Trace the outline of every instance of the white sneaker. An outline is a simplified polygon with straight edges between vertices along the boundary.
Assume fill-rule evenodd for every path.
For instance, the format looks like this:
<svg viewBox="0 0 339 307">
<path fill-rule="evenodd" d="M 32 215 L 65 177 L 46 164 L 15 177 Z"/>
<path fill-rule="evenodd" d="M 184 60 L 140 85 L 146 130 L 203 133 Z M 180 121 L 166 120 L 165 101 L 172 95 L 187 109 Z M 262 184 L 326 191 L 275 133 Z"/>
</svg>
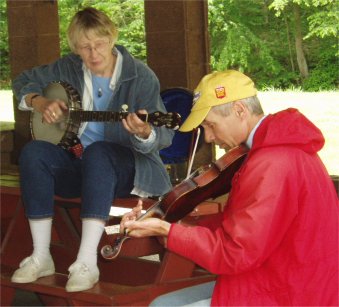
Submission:
<svg viewBox="0 0 339 307">
<path fill-rule="evenodd" d="M 97 266 L 93 268 L 91 268 L 90 270 L 88 266 L 84 264 L 79 262 L 75 262 L 70 266 L 68 270 L 70 272 L 68 281 L 66 285 L 66 291 L 69 292 L 74 292 L 87 290 L 93 287 L 95 283 L 97 283 L 99 279 L 99 270 Z"/>
<path fill-rule="evenodd" d="M 49 258 L 43 261 L 40 260 L 34 256 L 30 256 L 21 261 L 18 269 L 14 273 L 11 278 L 11 281 L 17 283 L 28 283 L 36 281 L 38 278 L 55 274 L 55 268 L 54 263 L 52 258 Z"/>
</svg>

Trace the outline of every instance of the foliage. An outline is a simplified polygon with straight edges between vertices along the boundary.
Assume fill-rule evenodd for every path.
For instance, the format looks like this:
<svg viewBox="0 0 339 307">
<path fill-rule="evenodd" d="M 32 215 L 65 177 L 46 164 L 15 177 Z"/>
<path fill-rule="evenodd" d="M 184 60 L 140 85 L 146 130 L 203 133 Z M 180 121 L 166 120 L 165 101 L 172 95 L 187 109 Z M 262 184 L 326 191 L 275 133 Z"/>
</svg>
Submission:
<svg viewBox="0 0 339 307">
<path fill-rule="evenodd" d="M 309 27 L 310 31 L 305 38 L 309 38 L 310 37 L 315 36 L 323 38 L 329 36 L 337 37 L 339 28 L 339 9 L 337 0 L 335 1 L 323 1 L 328 3 L 324 8 L 324 10 L 315 12 L 315 13 L 308 17 Z"/>
<path fill-rule="evenodd" d="M 76 12 L 82 8 L 82 5 L 83 1 L 81 0 L 63 0 L 58 2 L 59 26 L 60 40 L 60 45 L 61 55 L 63 56 L 69 53 L 70 49 L 68 45 L 66 34 L 67 30 L 67 28 L 72 18 Z"/>
<path fill-rule="evenodd" d="M 244 0 L 240 1 L 230 0 L 209 0 L 209 27 L 211 50 L 211 62 L 212 70 L 220 70 L 234 68 L 245 72 L 254 78 L 259 88 L 282 88 L 301 87 L 305 89 L 332 89 L 337 86 L 338 74 L 334 73 L 338 70 L 337 61 L 338 55 L 337 46 L 338 20 L 338 10 L 335 6 L 335 0 Z M 303 45 L 303 51 L 306 57 L 310 75 L 308 79 L 303 80 L 296 68 L 297 66 L 295 40 L 295 21 L 293 9 L 293 4 L 301 7 L 301 29 L 304 36 Z M 323 48 L 317 48 L 325 42 L 328 49 L 326 55 Z"/>
<path fill-rule="evenodd" d="M 294 3 L 299 5 L 299 6 L 308 11 L 308 16 L 306 16 L 308 29 L 308 33 L 305 35 L 305 39 L 312 37 L 317 37 L 322 38 L 330 36 L 337 38 L 339 27 L 339 6 L 337 0 L 274 0 L 270 6 L 270 8 L 275 10 L 276 16 L 280 16 L 282 12 L 288 10 L 290 4 Z"/>
<path fill-rule="evenodd" d="M 320 53 L 318 60 L 315 65 L 312 69 L 310 75 L 303 83 L 303 89 L 306 91 L 314 91 L 331 90 L 335 90 L 338 86 L 338 60 L 336 56 L 331 52 L 331 48 L 327 48 L 325 43 Z"/>
<path fill-rule="evenodd" d="M 339 19 L 338 0 L 208 0 L 210 45 L 211 51 L 211 70 L 221 70 L 231 68 L 241 70 L 254 78 L 259 89 L 270 88 L 279 88 L 283 89 L 298 88 L 315 91 L 320 90 L 332 89 L 338 87 L 338 31 Z M 119 38 L 117 43 L 123 45 L 136 57 L 146 62 L 146 48 L 144 24 L 144 0 L 107 0 L 103 1 L 89 0 L 58 0 L 61 56 L 69 53 L 66 37 L 67 27 L 73 15 L 79 10 L 87 6 L 93 6 L 107 13 L 119 28 Z M 0 88 L 5 88 L 9 86 L 10 77 L 6 5 L 6 1 L 0 1 L 0 67 L 1 73 Z M 303 50 L 308 63 L 309 76 L 305 81 L 301 78 L 297 66 L 295 43 L 295 21 L 293 13 L 293 4 L 301 7 L 301 26 L 303 39 Z"/>
<path fill-rule="evenodd" d="M 259 86 L 266 86 L 287 87 L 296 77 L 288 72 L 288 63 L 284 63 L 284 59 L 288 56 L 286 49 L 282 50 L 280 41 L 283 41 L 285 33 L 281 33 L 281 23 L 269 24 L 273 14 L 269 12 L 263 1 L 259 0 L 245 0 L 241 1 L 223 0 L 210 0 L 209 5 L 209 27 L 211 43 L 212 59 L 211 64 L 213 70 L 220 70 L 232 68 L 243 71 L 255 78 Z"/>
<path fill-rule="evenodd" d="M 8 42 L 8 36 L 6 10 L 6 2 L 1 0 L 0 5 L 0 72 L 1 76 L 0 81 L 0 89 L 8 89 L 10 88 L 9 83 L 10 85 L 10 68 L 8 62 L 9 55 Z"/>
</svg>

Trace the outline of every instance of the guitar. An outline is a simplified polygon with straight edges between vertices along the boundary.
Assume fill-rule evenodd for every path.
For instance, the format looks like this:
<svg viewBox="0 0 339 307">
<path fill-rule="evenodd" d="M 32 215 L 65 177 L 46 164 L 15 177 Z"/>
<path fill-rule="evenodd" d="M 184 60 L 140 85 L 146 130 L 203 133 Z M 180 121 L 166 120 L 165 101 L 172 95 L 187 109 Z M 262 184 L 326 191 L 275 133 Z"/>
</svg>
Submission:
<svg viewBox="0 0 339 307">
<path fill-rule="evenodd" d="M 126 118 L 129 113 L 127 111 L 127 105 L 123 105 L 123 112 L 103 111 L 88 111 L 82 110 L 80 96 L 76 90 L 68 83 L 61 81 L 53 81 L 43 90 L 43 95 L 50 99 L 59 99 L 65 102 L 69 109 L 58 122 L 53 124 L 47 124 L 42 121 L 42 114 L 36 111 L 32 111 L 30 119 L 30 129 L 33 140 L 43 140 L 58 145 L 71 152 L 77 156 L 81 155 L 82 150 L 82 146 L 78 136 L 79 127 L 82 122 L 118 122 Z M 157 127 L 165 126 L 167 128 L 175 130 L 179 128 L 181 120 L 180 114 L 173 112 L 165 113 L 159 112 L 155 112 L 150 114 L 137 114 L 140 119 Z"/>
</svg>

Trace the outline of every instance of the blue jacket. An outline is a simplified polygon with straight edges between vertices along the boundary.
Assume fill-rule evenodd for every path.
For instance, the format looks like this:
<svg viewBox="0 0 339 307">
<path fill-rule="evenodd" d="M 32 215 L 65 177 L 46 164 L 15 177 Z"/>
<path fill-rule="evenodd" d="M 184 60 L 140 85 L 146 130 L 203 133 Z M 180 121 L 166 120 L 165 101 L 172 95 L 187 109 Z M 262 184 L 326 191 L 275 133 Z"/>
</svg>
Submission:
<svg viewBox="0 0 339 307">
<path fill-rule="evenodd" d="M 159 155 L 159 150 L 171 145 L 174 132 L 164 127 L 154 127 L 156 133 L 155 142 L 142 142 L 138 140 L 124 129 L 121 123 L 113 123 L 107 122 L 105 125 L 105 140 L 111 142 L 123 145 L 132 149 L 135 157 L 135 173 L 134 186 L 152 195 L 162 195 L 168 192 L 172 188 L 168 174 Z M 141 109 L 146 109 L 148 113 L 152 113 L 156 111 L 167 112 L 160 96 L 160 86 L 157 78 L 153 71 L 140 61 L 132 57 L 124 47 L 120 46 L 116 46 L 123 56 L 123 61 L 121 75 L 107 110 L 116 112 L 120 112 L 122 104 L 128 104 L 128 112 L 134 112 Z M 19 102 L 24 95 L 34 92 L 42 94 L 44 88 L 52 81 L 64 81 L 72 85 L 78 92 L 81 96 L 84 91 L 84 73 L 82 68 L 83 63 L 80 57 L 74 54 L 70 54 L 50 64 L 37 67 L 25 71 L 14 80 L 12 85 L 14 93 Z"/>
</svg>

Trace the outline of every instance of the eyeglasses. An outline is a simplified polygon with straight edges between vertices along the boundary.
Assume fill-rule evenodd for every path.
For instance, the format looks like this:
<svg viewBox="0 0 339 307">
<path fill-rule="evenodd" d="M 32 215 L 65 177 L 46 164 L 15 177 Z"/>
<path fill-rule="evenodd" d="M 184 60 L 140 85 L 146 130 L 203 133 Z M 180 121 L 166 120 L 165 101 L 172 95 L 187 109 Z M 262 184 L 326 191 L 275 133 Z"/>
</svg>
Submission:
<svg viewBox="0 0 339 307">
<path fill-rule="evenodd" d="M 84 54 L 89 54 L 93 51 L 95 51 L 99 53 L 104 53 L 102 52 L 106 51 L 107 47 L 109 44 L 109 42 L 107 41 L 97 41 L 93 47 L 92 47 L 88 45 L 83 46 L 78 48 L 79 51 Z"/>
</svg>

